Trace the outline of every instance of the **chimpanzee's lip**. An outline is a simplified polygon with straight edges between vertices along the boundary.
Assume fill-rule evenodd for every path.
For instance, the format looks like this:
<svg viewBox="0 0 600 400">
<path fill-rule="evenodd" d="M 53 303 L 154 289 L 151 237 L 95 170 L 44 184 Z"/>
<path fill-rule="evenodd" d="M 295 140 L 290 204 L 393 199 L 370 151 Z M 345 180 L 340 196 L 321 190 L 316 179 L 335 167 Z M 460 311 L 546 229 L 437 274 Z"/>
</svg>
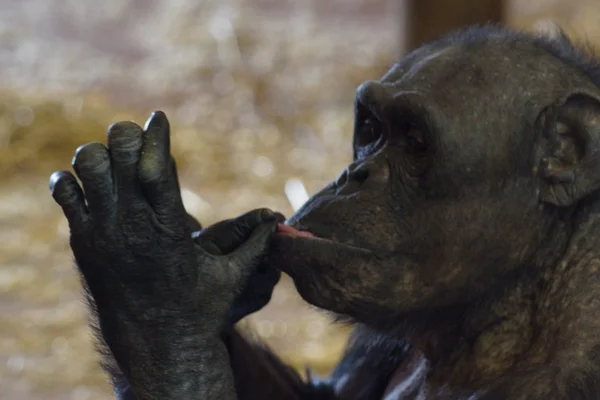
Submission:
<svg viewBox="0 0 600 400">
<path fill-rule="evenodd" d="M 302 226 L 297 223 L 286 225 L 279 223 L 277 229 L 277 235 L 281 238 L 288 238 L 292 240 L 305 240 L 318 242 L 322 245 L 332 246 L 341 250 L 342 249 L 352 252 L 357 252 L 363 254 L 371 254 L 372 250 L 351 244 L 339 241 L 333 236 L 330 237 L 322 236 L 312 230 L 309 231 L 305 226 Z"/>
<path fill-rule="evenodd" d="M 325 239 L 327 238 L 320 237 L 308 230 L 298 226 L 296 224 L 292 225 L 286 225 L 278 222 L 277 229 L 277 233 L 284 236 L 301 237 L 311 239 Z"/>
<path fill-rule="evenodd" d="M 334 235 L 324 235 L 316 231 L 298 223 L 289 224 L 283 224 L 279 223 L 277 229 L 277 234 L 285 237 L 320 241 L 329 242 L 329 244 L 339 247 L 352 248 L 366 250 L 349 243 L 347 243 L 337 240 Z"/>
</svg>

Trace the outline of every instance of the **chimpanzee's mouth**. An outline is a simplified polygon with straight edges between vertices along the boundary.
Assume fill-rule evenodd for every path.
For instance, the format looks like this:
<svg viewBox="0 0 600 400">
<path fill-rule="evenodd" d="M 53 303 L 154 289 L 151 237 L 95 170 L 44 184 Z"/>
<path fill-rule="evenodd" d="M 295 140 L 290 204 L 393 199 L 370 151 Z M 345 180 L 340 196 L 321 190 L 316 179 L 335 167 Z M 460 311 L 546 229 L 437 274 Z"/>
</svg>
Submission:
<svg viewBox="0 0 600 400">
<path fill-rule="evenodd" d="M 307 231 L 303 231 L 299 229 L 297 229 L 292 226 L 286 225 L 280 223 L 278 224 L 277 225 L 277 233 L 282 234 L 280 235 L 299 237 L 316 238 L 316 236 L 311 233 Z"/>
<path fill-rule="evenodd" d="M 297 229 L 291 226 L 285 225 L 281 223 L 278 223 L 277 228 L 277 233 L 282 235 L 294 237 L 302 237 L 314 239 L 319 238 L 312 233 L 308 231 Z"/>
<path fill-rule="evenodd" d="M 307 230 L 302 229 L 302 227 L 296 227 L 279 223 L 278 222 L 276 234 L 281 237 L 313 240 L 318 242 L 322 245 L 333 246 L 337 248 L 349 250 L 351 251 L 370 252 L 367 248 L 362 248 L 349 243 L 342 242 L 336 239 L 333 235 L 329 237 L 325 236 L 320 236 Z"/>
</svg>

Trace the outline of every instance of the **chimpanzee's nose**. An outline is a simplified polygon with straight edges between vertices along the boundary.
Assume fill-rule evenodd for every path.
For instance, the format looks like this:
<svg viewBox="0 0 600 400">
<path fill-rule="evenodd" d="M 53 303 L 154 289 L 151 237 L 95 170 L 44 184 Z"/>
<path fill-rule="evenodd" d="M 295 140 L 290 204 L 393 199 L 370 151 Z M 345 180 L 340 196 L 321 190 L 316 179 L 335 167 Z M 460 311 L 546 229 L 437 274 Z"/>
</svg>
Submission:
<svg viewBox="0 0 600 400">
<path fill-rule="evenodd" d="M 374 168 L 374 163 L 367 161 L 368 162 L 356 163 L 350 164 L 338 177 L 335 182 L 335 186 L 339 187 L 343 186 L 347 184 L 362 184 L 368 179 L 372 169 Z"/>
<path fill-rule="evenodd" d="M 349 180 L 361 184 L 365 182 L 369 176 L 371 168 L 373 167 L 372 163 L 368 162 L 367 163 L 363 163 L 353 168 L 352 169 L 352 165 L 348 168 L 349 172 Z"/>
<path fill-rule="evenodd" d="M 339 194 L 349 194 L 359 190 L 360 187 L 368 181 L 382 180 L 387 179 L 388 174 L 387 169 L 384 165 L 380 165 L 374 160 L 370 160 L 359 163 L 354 163 L 348 166 L 338 177 L 335 182 L 336 192 Z"/>
</svg>

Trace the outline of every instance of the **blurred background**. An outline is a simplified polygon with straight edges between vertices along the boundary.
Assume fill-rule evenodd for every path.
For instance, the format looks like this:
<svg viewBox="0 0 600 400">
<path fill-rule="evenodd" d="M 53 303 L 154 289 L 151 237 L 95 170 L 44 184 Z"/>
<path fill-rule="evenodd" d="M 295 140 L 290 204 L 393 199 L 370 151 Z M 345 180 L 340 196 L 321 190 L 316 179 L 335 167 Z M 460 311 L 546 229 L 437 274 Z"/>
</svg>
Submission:
<svg viewBox="0 0 600 400">
<path fill-rule="evenodd" d="M 290 216 L 296 204 L 334 178 L 351 159 L 352 106 L 355 87 L 363 80 L 378 78 L 400 56 L 429 37 L 467 23 L 497 20 L 519 28 L 552 30 L 554 22 L 577 37 L 600 41 L 600 2 L 593 0 L 335 0 L 295 2 L 288 0 L 0 0 L 0 399 L 112 399 L 106 378 L 98 366 L 69 249 L 66 221 L 50 196 L 47 183 L 51 171 L 69 168 L 74 148 L 89 141 L 104 141 L 107 124 L 124 118 L 142 124 L 153 109 L 164 109 L 173 124 L 173 152 L 178 160 L 185 206 L 206 225 L 258 207 L 270 207 Z M 277 288 L 270 305 L 241 324 L 268 341 L 284 359 L 300 369 L 307 363 L 323 374 L 331 368 L 344 345 L 348 328 L 331 326 L 327 318 L 302 302 L 286 277 Z"/>
</svg>

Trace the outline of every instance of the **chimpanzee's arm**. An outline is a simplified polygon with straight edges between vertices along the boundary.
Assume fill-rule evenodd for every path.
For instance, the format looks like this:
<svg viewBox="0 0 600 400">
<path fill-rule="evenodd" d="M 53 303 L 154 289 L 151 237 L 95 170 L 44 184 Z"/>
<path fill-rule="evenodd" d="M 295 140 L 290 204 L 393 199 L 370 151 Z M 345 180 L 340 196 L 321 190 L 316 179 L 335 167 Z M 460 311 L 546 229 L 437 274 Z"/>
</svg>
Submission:
<svg viewBox="0 0 600 400">
<path fill-rule="evenodd" d="M 308 381 L 302 380 L 295 370 L 286 365 L 272 352 L 266 347 L 256 343 L 252 344 L 236 331 L 232 330 L 224 335 L 229 351 L 239 400 L 277 399 L 326 400 L 363 400 L 382 399 L 392 376 L 401 365 L 411 357 L 413 350 L 406 342 L 388 337 L 360 325 L 354 330 L 350 338 L 349 344 L 341 360 L 329 377 L 322 379 L 309 377 Z"/>
<path fill-rule="evenodd" d="M 334 396 L 332 389 L 328 386 L 313 385 L 309 382 L 305 382 L 294 369 L 286 365 L 265 347 L 250 342 L 234 329 L 230 329 L 221 336 L 228 350 L 230 363 L 233 373 L 238 400 L 259 400 L 263 399 L 284 400 L 333 400 L 338 398 Z M 117 368 L 110 368 L 114 388 L 117 399 L 122 400 L 137 400 L 127 380 Z"/>
</svg>

